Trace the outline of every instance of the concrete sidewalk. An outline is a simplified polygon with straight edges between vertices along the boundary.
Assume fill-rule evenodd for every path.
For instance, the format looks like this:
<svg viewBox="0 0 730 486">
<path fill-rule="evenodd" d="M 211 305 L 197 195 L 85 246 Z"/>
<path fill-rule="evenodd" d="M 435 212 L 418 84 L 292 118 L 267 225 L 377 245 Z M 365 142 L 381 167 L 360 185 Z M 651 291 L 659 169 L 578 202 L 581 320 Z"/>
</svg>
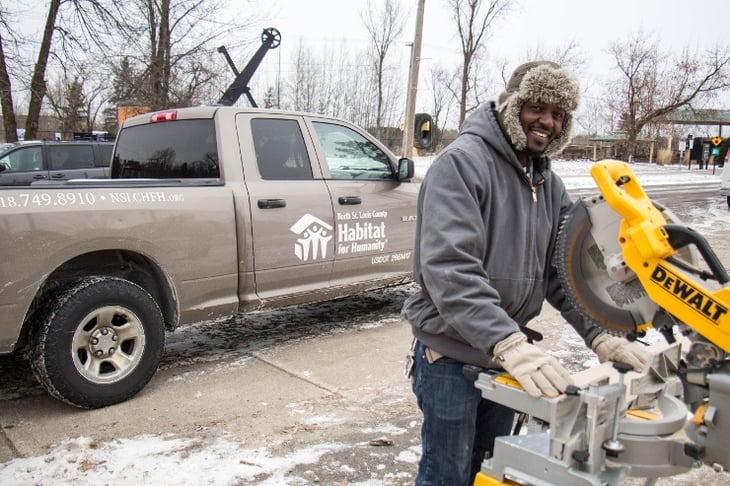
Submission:
<svg viewBox="0 0 730 486">
<path fill-rule="evenodd" d="M 230 434 L 248 447 L 271 442 L 274 437 L 300 430 L 314 437 L 298 437 L 297 441 L 317 439 L 317 433 L 331 434 L 327 426 L 316 425 L 317 417 L 327 417 L 326 421 L 338 424 L 340 434 L 343 426 L 358 427 L 374 416 L 381 422 L 383 413 L 403 413 L 412 419 L 417 411 L 410 387 L 402 372 L 405 357 L 410 341 L 410 327 L 401 320 L 378 327 L 355 330 L 284 345 L 256 353 L 242 360 L 188 365 L 159 371 L 145 389 L 129 401 L 99 410 L 80 410 L 44 395 L 0 402 L 0 463 L 16 458 L 42 455 L 65 438 L 88 437 L 98 442 L 150 434 L 210 434 L 216 432 Z"/>
</svg>

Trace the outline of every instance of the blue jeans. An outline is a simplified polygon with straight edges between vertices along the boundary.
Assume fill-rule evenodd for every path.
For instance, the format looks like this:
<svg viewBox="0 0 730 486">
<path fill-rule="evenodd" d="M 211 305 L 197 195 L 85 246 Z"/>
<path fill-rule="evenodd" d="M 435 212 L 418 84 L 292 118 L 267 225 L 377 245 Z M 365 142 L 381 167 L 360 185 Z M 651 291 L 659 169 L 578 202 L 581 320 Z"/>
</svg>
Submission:
<svg viewBox="0 0 730 486">
<path fill-rule="evenodd" d="M 413 390 L 423 415 L 423 422 L 421 432 L 422 452 L 415 484 L 419 486 L 471 486 L 486 454 L 492 455 L 495 437 L 509 435 L 513 424 L 514 411 L 502 405 L 483 399 L 475 384 L 461 372 L 464 364 L 447 358 L 442 358 L 432 363 L 427 362 L 423 345 L 418 341 L 415 348 Z"/>
</svg>

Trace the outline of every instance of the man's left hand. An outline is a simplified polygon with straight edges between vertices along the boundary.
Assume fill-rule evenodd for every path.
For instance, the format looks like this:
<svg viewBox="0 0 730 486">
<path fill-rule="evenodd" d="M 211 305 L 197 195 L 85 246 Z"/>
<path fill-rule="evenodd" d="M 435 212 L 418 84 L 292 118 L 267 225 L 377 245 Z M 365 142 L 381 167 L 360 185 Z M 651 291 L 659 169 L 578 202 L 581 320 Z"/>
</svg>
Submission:
<svg viewBox="0 0 730 486">
<path fill-rule="evenodd" d="M 629 341 L 624 338 L 619 337 L 603 332 L 592 341 L 591 346 L 598 356 L 600 362 L 613 361 L 623 362 L 633 367 L 635 371 L 641 372 L 648 361 L 650 356 L 645 346 L 638 343 Z"/>
</svg>

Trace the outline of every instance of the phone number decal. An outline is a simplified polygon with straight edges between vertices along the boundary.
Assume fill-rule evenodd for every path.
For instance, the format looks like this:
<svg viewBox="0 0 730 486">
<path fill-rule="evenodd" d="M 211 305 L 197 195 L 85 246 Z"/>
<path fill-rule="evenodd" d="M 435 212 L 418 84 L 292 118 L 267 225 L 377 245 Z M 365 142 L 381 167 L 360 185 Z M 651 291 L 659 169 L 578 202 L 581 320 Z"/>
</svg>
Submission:
<svg viewBox="0 0 730 486">
<path fill-rule="evenodd" d="M 0 196 L 0 209 L 6 208 L 47 207 L 82 206 L 94 205 L 98 202 L 117 204 L 152 203 L 181 202 L 185 200 L 183 194 L 170 194 L 160 191 L 129 192 L 125 191 L 102 194 L 96 194 L 92 192 L 81 191 L 76 192 L 34 193 L 23 193 L 11 196 Z"/>
</svg>

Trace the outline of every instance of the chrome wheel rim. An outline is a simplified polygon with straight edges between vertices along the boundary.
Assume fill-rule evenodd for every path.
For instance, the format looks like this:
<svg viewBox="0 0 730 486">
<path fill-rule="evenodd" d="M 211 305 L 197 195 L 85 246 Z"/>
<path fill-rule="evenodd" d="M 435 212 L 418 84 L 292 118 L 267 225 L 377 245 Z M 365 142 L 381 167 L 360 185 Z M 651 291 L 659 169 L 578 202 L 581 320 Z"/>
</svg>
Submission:
<svg viewBox="0 0 730 486">
<path fill-rule="evenodd" d="M 141 321 L 137 315 L 129 309 L 119 306 L 105 306 L 94 310 L 79 322 L 72 341 L 72 355 L 75 368 L 86 380 L 96 384 L 108 384 L 117 382 L 123 379 L 136 369 L 142 358 L 145 346 L 145 332 Z"/>
</svg>

